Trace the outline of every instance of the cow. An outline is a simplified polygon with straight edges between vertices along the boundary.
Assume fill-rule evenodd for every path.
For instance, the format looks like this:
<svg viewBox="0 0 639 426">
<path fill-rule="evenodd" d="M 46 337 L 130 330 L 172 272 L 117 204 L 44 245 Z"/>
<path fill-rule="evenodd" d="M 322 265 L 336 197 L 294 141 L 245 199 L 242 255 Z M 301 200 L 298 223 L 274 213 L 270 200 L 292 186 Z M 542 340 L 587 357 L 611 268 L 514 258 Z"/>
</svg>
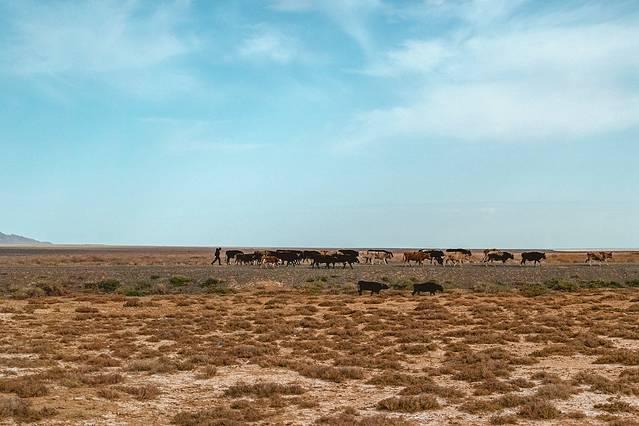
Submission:
<svg viewBox="0 0 639 426">
<path fill-rule="evenodd" d="M 236 263 L 247 265 L 250 264 L 255 264 L 261 262 L 261 260 L 263 256 L 263 254 L 259 252 L 253 252 L 255 253 L 241 254 L 236 255 Z"/>
<path fill-rule="evenodd" d="M 431 264 L 435 262 L 436 262 L 441 265 L 445 264 L 444 263 L 444 258 L 445 254 L 443 251 L 439 250 L 430 250 L 423 249 L 419 250 L 419 251 L 424 253 L 428 255 L 427 259 L 430 259 Z"/>
<path fill-rule="evenodd" d="M 452 249 L 446 249 L 446 253 L 461 253 L 468 257 L 472 256 L 472 254 L 471 250 L 460 248 L 454 248 Z"/>
<path fill-rule="evenodd" d="M 261 267 L 271 267 L 276 268 L 279 263 L 280 259 L 278 257 L 274 256 L 266 255 L 268 256 L 263 256 L 261 260 Z"/>
<path fill-rule="evenodd" d="M 318 256 L 322 254 L 318 251 L 314 250 L 303 250 L 302 253 L 300 261 L 303 262 L 307 260 L 311 260 L 312 261 L 315 256 Z"/>
<path fill-rule="evenodd" d="M 359 260 L 357 256 L 353 254 L 340 253 L 337 253 L 330 256 L 334 257 L 333 258 L 333 266 L 334 268 L 336 263 L 340 263 L 343 264 L 343 268 L 346 268 L 347 263 L 349 265 L 352 270 L 353 268 L 353 263 L 359 263 Z"/>
<path fill-rule="evenodd" d="M 427 282 L 425 283 L 417 283 L 413 285 L 413 290 L 412 295 L 418 294 L 418 295 L 422 292 L 428 292 L 432 295 L 435 295 L 436 291 L 443 292 L 444 288 L 440 285 L 434 282 Z"/>
<path fill-rule="evenodd" d="M 243 251 L 239 250 L 227 250 L 225 253 L 225 258 L 227 266 L 229 263 L 230 265 L 231 260 L 236 258 L 236 256 L 240 254 L 244 254 Z"/>
<path fill-rule="evenodd" d="M 514 259 L 514 255 L 511 253 L 503 251 L 492 251 L 487 253 L 484 261 L 485 265 L 488 265 L 488 262 L 500 261 L 505 264 L 509 259 Z"/>
<path fill-rule="evenodd" d="M 600 251 L 602 252 L 589 252 L 587 253 L 587 257 L 585 262 L 592 266 L 592 261 L 596 261 L 600 262 L 600 265 L 604 263 L 608 264 L 608 260 L 613 258 L 612 257 L 613 253 L 611 252 L 606 252 Z"/>
<path fill-rule="evenodd" d="M 454 252 L 446 252 L 444 258 L 444 267 L 448 264 L 457 265 L 461 266 L 462 265 L 464 261 L 468 259 L 468 257 L 465 253 L 456 251 L 452 251 Z"/>
<path fill-rule="evenodd" d="M 486 262 L 488 258 L 488 254 L 494 252 L 498 252 L 500 251 L 496 248 L 492 248 L 483 250 L 484 255 L 482 259 L 482 262 Z"/>
<path fill-rule="evenodd" d="M 315 267 L 320 268 L 321 264 L 325 264 L 326 268 L 330 268 L 331 263 L 332 264 L 334 268 L 335 260 L 335 259 L 333 255 L 325 254 L 321 254 L 314 256 L 312 259 L 311 267 L 313 268 Z"/>
<path fill-rule="evenodd" d="M 404 263 L 408 263 L 410 266 L 410 262 L 413 261 L 417 263 L 418 265 L 422 265 L 424 260 L 430 259 L 430 256 L 426 253 L 418 251 L 416 252 L 405 252 L 403 253 L 404 257 Z"/>
<path fill-rule="evenodd" d="M 368 250 L 364 256 L 365 263 L 369 263 L 374 264 L 377 259 L 379 263 L 383 263 L 388 264 L 389 259 L 393 258 L 393 253 L 387 250 Z"/>
<path fill-rule="evenodd" d="M 388 289 L 389 287 L 387 284 L 383 283 L 368 281 L 364 281 L 360 280 L 358 283 L 358 294 L 361 295 L 363 291 L 370 291 L 371 297 L 373 293 L 379 294 L 382 289 Z"/>
<path fill-rule="evenodd" d="M 531 252 L 525 252 L 521 253 L 521 255 L 522 259 L 520 264 L 525 265 L 527 261 L 533 262 L 533 266 L 537 264 L 541 265 L 541 260 L 545 260 L 546 258 L 546 254 L 542 252 L 538 252 L 535 251 Z"/>
<path fill-rule="evenodd" d="M 291 265 L 295 266 L 297 263 L 301 261 L 301 254 L 296 251 L 292 251 L 278 250 L 274 257 L 278 258 L 284 264 L 285 262 L 287 266 Z"/>
<path fill-rule="evenodd" d="M 355 257 L 359 257 L 359 251 L 355 250 L 347 249 L 341 249 L 337 252 L 346 255 L 354 256 Z"/>
</svg>

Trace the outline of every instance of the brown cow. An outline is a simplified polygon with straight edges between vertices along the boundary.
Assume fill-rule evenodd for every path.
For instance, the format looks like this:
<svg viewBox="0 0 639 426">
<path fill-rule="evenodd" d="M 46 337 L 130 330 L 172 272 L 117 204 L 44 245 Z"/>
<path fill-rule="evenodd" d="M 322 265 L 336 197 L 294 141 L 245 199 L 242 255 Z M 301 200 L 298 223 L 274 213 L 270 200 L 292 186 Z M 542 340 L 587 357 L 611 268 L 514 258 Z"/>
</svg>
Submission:
<svg viewBox="0 0 639 426">
<path fill-rule="evenodd" d="M 278 263 L 279 265 L 279 257 L 267 255 L 269 256 L 264 256 L 262 259 L 262 267 L 277 267 Z"/>
<path fill-rule="evenodd" d="M 469 256 L 464 253 L 460 252 L 447 252 L 445 253 L 444 262 L 444 266 L 449 263 L 453 265 L 457 265 L 462 266 L 463 262 L 468 260 L 469 262 Z"/>
<path fill-rule="evenodd" d="M 430 259 L 430 257 L 427 253 L 421 252 L 417 251 L 419 252 L 405 252 L 403 253 L 404 257 L 404 263 L 408 263 L 410 265 L 410 261 L 415 261 L 418 265 L 422 265 L 424 260 Z"/>
<path fill-rule="evenodd" d="M 612 252 L 606 252 L 600 251 L 602 252 L 588 252 L 587 255 L 586 263 L 589 263 L 591 267 L 593 263 L 591 262 L 596 261 L 600 262 L 600 265 L 604 263 L 608 264 L 608 259 L 612 259 Z"/>
</svg>

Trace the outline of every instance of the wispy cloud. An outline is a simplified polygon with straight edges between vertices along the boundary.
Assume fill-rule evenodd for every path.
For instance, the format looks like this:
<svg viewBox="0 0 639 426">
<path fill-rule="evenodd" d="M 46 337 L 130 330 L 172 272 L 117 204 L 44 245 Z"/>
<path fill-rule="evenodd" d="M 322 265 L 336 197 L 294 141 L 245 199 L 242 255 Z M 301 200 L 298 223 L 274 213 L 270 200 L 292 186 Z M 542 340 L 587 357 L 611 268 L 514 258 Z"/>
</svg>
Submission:
<svg viewBox="0 0 639 426">
<path fill-rule="evenodd" d="M 346 34 L 350 37 L 367 53 L 371 53 L 374 47 L 374 43 L 372 34 L 369 28 L 369 22 L 372 16 L 390 8 L 381 0 L 273 0 L 271 4 L 273 9 L 285 12 L 306 12 L 313 11 L 321 14 L 325 16 L 333 22 Z"/>
<path fill-rule="evenodd" d="M 253 61 L 267 61 L 281 63 L 287 63 L 299 58 L 302 53 L 296 40 L 276 30 L 267 28 L 260 28 L 242 42 L 238 49 L 238 54 L 240 58 Z"/>
<path fill-rule="evenodd" d="M 639 21 L 633 18 L 602 22 L 590 13 L 565 15 L 560 13 L 528 18 L 508 14 L 514 10 L 497 1 L 498 10 L 491 14 L 486 10 L 484 20 L 505 19 L 488 31 L 476 26 L 470 34 L 455 27 L 448 32 L 429 39 L 408 40 L 369 64 L 363 72 L 382 78 L 402 78 L 412 90 L 403 102 L 389 108 L 371 110 L 357 114 L 343 142 L 344 146 L 354 147 L 376 141 L 399 138 L 513 142 L 530 141 L 573 140 L 625 129 L 639 125 L 639 89 L 632 80 L 639 70 Z M 472 2 L 466 11 L 456 10 L 460 16 L 472 15 L 478 3 L 487 8 L 490 2 Z"/>
<path fill-rule="evenodd" d="M 94 0 L 85 2 L 17 2 L 9 6 L 12 18 L 7 37 L 1 44 L 0 65 L 5 72 L 30 78 L 51 78 L 86 77 L 113 84 L 124 89 L 135 87 L 143 80 L 141 73 L 155 74 L 164 83 L 153 88 L 161 91 L 193 85 L 192 77 L 188 77 L 177 67 L 171 67 L 175 61 L 197 48 L 197 38 L 180 34 L 177 29 L 189 14 L 190 6 L 189 1 L 179 0 L 159 3 L 143 4 L 133 1 L 122 2 L 109 0 L 101 1 Z M 131 75 L 133 79 L 129 80 L 127 75 Z"/>
</svg>

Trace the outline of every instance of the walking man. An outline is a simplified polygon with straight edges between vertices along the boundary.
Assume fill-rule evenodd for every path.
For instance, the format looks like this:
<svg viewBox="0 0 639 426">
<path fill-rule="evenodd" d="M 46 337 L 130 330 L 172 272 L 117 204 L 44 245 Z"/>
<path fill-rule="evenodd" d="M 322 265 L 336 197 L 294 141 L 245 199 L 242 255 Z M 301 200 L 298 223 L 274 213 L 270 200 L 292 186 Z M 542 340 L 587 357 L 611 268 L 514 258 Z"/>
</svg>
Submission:
<svg viewBox="0 0 639 426">
<path fill-rule="evenodd" d="M 215 249 L 214 259 L 213 260 L 210 265 L 214 265 L 217 261 L 220 266 L 221 264 L 221 258 L 220 260 L 221 248 L 219 247 Z"/>
</svg>

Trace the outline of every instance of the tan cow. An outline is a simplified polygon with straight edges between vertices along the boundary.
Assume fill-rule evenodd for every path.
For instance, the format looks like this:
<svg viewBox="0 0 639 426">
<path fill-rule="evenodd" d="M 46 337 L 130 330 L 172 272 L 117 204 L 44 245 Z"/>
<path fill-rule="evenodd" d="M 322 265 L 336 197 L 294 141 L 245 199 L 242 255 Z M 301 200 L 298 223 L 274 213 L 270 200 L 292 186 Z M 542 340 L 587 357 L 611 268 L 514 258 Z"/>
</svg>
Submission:
<svg viewBox="0 0 639 426">
<path fill-rule="evenodd" d="M 380 265 L 382 263 L 388 264 L 389 260 L 393 258 L 392 252 L 385 250 L 368 250 L 363 256 L 365 263 L 369 263 L 373 264 L 377 263 L 374 261 L 379 261 Z"/>
<path fill-rule="evenodd" d="M 459 252 L 446 252 L 444 258 L 444 266 L 449 263 L 453 265 L 453 266 L 456 265 L 460 266 L 464 263 L 462 262 L 469 260 L 469 256 L 466 254 Z"/>
<path fill-rule="evenodd" d="M 607 264 L 609 259 L 612 259 L 613 252 L 606 252 L 600 251 L 602 252 L 588 252 L 587 255 L 586 263 L 589 263 L 590 266 L 592 266 L 592 262 L 595 261 L 600 262 L 600 265 L 605 263 L 606 264 Z"/>
</svg>

